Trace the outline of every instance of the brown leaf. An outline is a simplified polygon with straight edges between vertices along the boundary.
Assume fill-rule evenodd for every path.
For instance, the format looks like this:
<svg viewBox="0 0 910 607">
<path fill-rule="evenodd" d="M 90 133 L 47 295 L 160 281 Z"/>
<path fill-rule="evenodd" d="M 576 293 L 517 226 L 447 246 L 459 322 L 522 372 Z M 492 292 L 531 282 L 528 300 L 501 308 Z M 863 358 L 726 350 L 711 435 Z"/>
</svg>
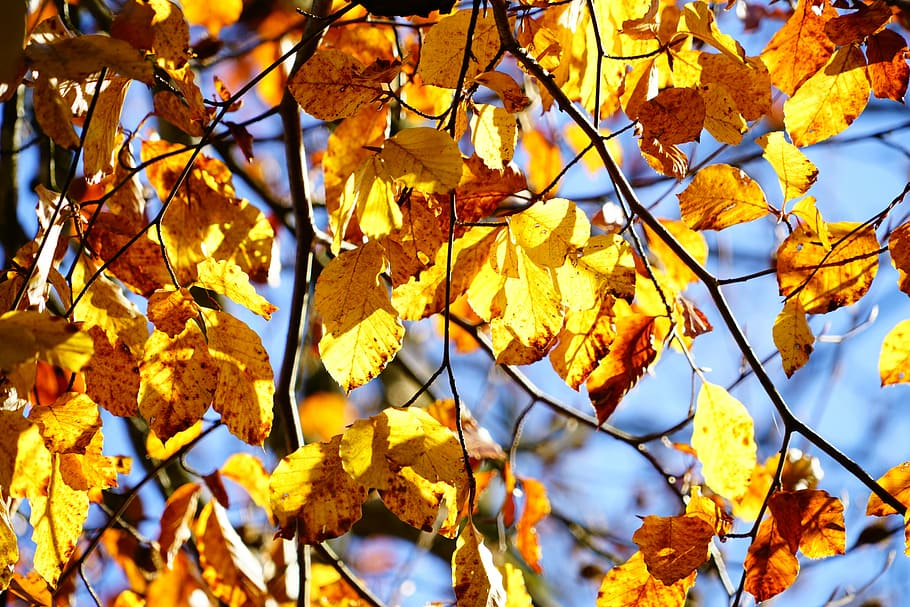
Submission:
<svg viewBox="0 0 910 607">
<path fill-rule="evenodd" d="M 840 46 L 863 42 L 866 38 L 880 29 L 891 19 L 892 13 L 890 6 L 881 0 L 876 0 L 868 5 L 860 3 L 856 5 L 857 11 L 835 17 L 825 23 L 824 30 L 831 41 Z"/>
<path fill-rule="evenodd" d="M 744 564 L 746 572 L 745 590 L 754 596 L 758 602 L 767 600 L 781 593 L 792 585 L 799 571 L 799 564 L 795 554 L 795 548 L 791 548 L 791 543 L 782 535 L 774 515 L 765 519 L 760 525 L 757 536 L 749 548 Z"/>
<path fill-rule="evenodd" d="M 640 106 L 638 119 L 643 129 L 642 138 L 646 140 L 655 139 L 665 146 L 697 140 L 704 125 L 705 117 L 705 103 L 698 91 L 690 88 L 670 88 L 663 91 Z"/>
<path fill-rule="evenodd" d="M 645 518 L 641 527 L 633 534 L 632 539 L 638 545 L 647 566 L 649 573 L 666 585 L 669 586 L 690 575 L 708 559 L 708 549 L 711 539 L 714 535 L 714 527 L 701 518 L 692 515 L 669 517 L 649 516 Z"/>
<path fill-rule="evenodd" d="M 170 569 L 181 547 L 191 536 L 190 526 L 195 516 L 202 489 L 197 483 L 186 483 L 178 488 L 169 496 L 161 513 L 160 522 L 161 529 L 158 540 L 160 555 L 165 566 Z"/>
<path fill-rule="evenodd" d="M 892 30 L 885 29 L 868 38 L 866 44 L 867 69 L 873 92 L 876 97 L 903 102 L 907 89 L 910 76 L 910 67 L 907 63 L 908 50 L 906 41 L 902 35 Z"/>
</svg>

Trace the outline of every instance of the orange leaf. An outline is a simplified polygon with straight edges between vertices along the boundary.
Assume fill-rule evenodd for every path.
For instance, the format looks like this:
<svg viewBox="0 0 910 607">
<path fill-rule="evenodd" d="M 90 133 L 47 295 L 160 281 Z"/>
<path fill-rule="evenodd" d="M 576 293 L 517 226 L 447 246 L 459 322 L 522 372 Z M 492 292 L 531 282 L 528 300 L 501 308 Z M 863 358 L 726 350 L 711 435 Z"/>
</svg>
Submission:
<svg viewBox="0 0 910 607">
<path fill-rule="evenodd" d="M 761 58 L 769 70 L 772 83 L 783 92 L 792 96 L 797 89 L 826 63 L 836 47 L 825 33 L 825 23 L 838 15 L 828 2 L 823 3 L 820 16 L 816 11 L 816 3 L 812 0 L 799 0 L 797 7 L 786 23 L 772 38 L 762 53 Z"/>
<path fill-rule="evenodd" d="M 539 575 L 542 571 L 540 563 L 542 552 L 535 526 L 551 512 L 550 504 L 544 485 L 539 481 L 529 478 L 521 478 L 521 484 L 525 499 L 523 511 L 517 522 L 516 529 L 517 534 L 516 547 L 528 565 Z"/>
<path fill-rule="evenodd" d="M 690 88 L 670 88 L 662 91 L 655 97 L 643 103 L 638 110 L 638 118 L 643 128 L 642 139 L 647 140 L 655 139 L 665 146 L 697 140 L 704 125 L 705 117 L 705 103 L 698 91 Z"/>
<path fill-rule="evenodd" d="M 905 505 L 910 504 L 910 462 L 905 462 L 891 469 L 877 481 L 886 491 L 890 493 L 899 501 Z M 873 493 L 868 500 L 866 511 L 866 516 L 884 516 L 898 513 L 895 509 L 883 502 L 880 497 Z"/>
<path fill-rule="evenodd" d="M 833 250 L 823 246 L 806 224 L 800 224 L 778 248 L 777 273 L 780 292 L 783 297 L 798 297 L 806 313 L 813 314 L 830 312 L 840 307 L 853 304 L 866 294 L 877 272 L 879 246 L 873 226 L 864 226 L 858 223 L 842 222 L 828 225 L 828 234 Z"/>
<path fill-rule="evenodd" d="M 574 311 L 570 309 L 566 312 L 566 323 L 558 335 L 559 343 L 548 355 L 554 369 L 566 382 L 569 386 L 576 390 L 584 383 L 609 351 L 615 338 L 614 320 L 612 311 L 613 303 L 612 298 L 605 298 L 600 306 L 589 310 Z"/>
<path fill-rule="evenodd" d="M 308 437 L 316 437 L 317 440 L 326 441 L 339 434 L 352 422 L 357 418 L 356 410 L 342 394 L 331 392 L 317 392 L 312 394 L 308 394 L 299 405 L 299 413 L 302 433 Z"/>
<path fill-rule="evenodd" d="M 113 346 L 104 331 L 99 326 L 92 326 L 88 331 L 94 341 L 94 353 L 88 366 L 83 369 L 85 375 L 86 393 L 97 403 L 114 415 L 125 417 L 138 415 L 138 394 L 140 382 L 139 362 L 122 339 L 118 338 Z"/>
<path fill-rule="evenodd" d="M 187 322 L 192 318 L 197 317 L 199 313 L 193 297 L 187 288 L 174 289 L 170 287 L 157 290 L 149 296 L 147 312 L 149 321 L 154 324 L 157 330 L 165 333 L 172 338 L 185 330 Z"/>
<path fill-rule="evenodd" d="M 868 38 L 866 42 L 866 55 L 868 63 L 868 73 L 875 96 L 879 98 L 891 99 L 902 103 L 907 90 L 910 75 L 910 67 L 907 63 L 907 56 L 908 52 L 906 40 L 895 31 L 886 29 Z"/>
<path fill-rule="evenodd" d="M 502 575 L 493 563 L 493 557 L 489 549 L 485 546 L 481 535 L 470 522 L 458 539 L 457 546 L 452 556 L 452 570 L 453 586 L 457 602 L 461 605 L 482 605 L 488 607 L 505 607 L 507 598 L 503 584 Z"/>
<path fill-rule="evenodd" d="M 243 0 L 220 0 L 216 2 L 207 2 L 191 1 L 183 4 L 184 14 L 189 24 L 205 26 L 212 37 L 217 37 L 221 29 L 238 21 L 243 8 Z"/>
<path fill-rule="evenodd" d="M 667 586 L 671 585 L 695 572 L 697 568 L 707 561 L 709 554 L 708 549 L 711 539 L 714 535 L 714 527 L 698 516 L 685 515 L 670 517 L 649 516 L 645 518 L 641 527 L 633 534 L 632 539 L 639 547 L 650 574 Z"/>
<path fill-rule="evenodd" d="M 794 492 L 779 492 L 773 496 L 769 504 L 775 516 L 777 515 L 774 509 L 782 499 L 795 499 L 798 503 L 801 531 L 799 547 L 804 555 L 812 559 L 844 554 L 845 546 L 844 507 L 840 500 L 821 490 L 806 489 Z M 775 499 L 778 494 L 783 497 Z"/>
<path fill-rule="evenodd" d="M 195 517 L 199 499 L 202 490 L 201 486 L 195 483 L 187 483 L 177 488 L 168 498 L 160 516 L 159 552 L 166 568 L 170 569 L 181 547 L 191 536 L 190 524 Z"/>
<path fill-rule="evenodd" d="M 899 226 L 892 231 L 888 241 L 888 247 L 891 258 L 892 265 L 897 269 L 899 274 L 898 283 L 899 289 L 910 296 L 910 221 Z"/>
<path fill-rule="evenodd" d="M 868 5 L 864 4 L 855 5 L 858 10 L 854 12 L 835 17 L 825 23 L 824 30 L 828 37 L 838 46 L 842 46 L 864 42 L 866 38 L 882 28 L 892 17 L 892 10 L 884 1 L 877 0 Z"/>
<path fill-rule="evenodd" d="M 784 307 L 775 320 L 772 333 L 775 344 L 780 352 L 784 371 L 788 377 L 808 362 L 809 357 L 813 350 L 813 345 L 815 338 L 807 322 L 805 313 L 798 298 L 791 298 L 785 302 Z"/>
<path fill-rule="evenodd" d="M 361 108 L 381 95 L 383 79 L 374 80 L 363 76 L 367 68 L 359 60 L 339 50 L 323 50 L 315 53 L 291 78 L 288 83 L 288 88 L 303 109 L 317 119 L 329 121 L 336 120 L 353 115 Z"/>
<path fill-rule="evenodd" d="M 795 580 L 799 570 L 799 564 L 795 555 L 795 551 L 781 533 L 774 515 L 767 517 L 761 524 L 756 537 L 750 546 L 744 564 L 746 572 L 745 590 L 754 596 L 757 602 L 761 602 L 770 599 L 790 587 Z"/>
<path fill-rule="evenodd" d="M 525 109 L 531 102 L 524 94 L 521 88 L 512 76 L 503 72 L 493 71 L 489 71 L 478 75 L 475 79 L 475 81 L 495 92 L 502 102 L 506 111 L 510 113 L 516 113 Z"/>
<path fill-rule="evenodd" d="M 760 186 L 740 169 L 729 165 L 721 164 L 706 167 L 697 173 L 687 188 L 678 195 L 682 219 L 694 230 L 720 230 L 733 225 L 754 220 L 768 215 L 770 209 Z"/>
<path fill-rule="evenodd" d="M 603 579 L 597 596 L 596 607 L 627 607 L 631 605 L 638 607 L 683 607 L 686 603 L 686 595 L 695 582 L 697 571 L 693 571 L 686 577 L 668 586 L 652 575 L 647 569 L 643 554 L 639 550 L 623 564 L 612 568 Z"/>
</svg>

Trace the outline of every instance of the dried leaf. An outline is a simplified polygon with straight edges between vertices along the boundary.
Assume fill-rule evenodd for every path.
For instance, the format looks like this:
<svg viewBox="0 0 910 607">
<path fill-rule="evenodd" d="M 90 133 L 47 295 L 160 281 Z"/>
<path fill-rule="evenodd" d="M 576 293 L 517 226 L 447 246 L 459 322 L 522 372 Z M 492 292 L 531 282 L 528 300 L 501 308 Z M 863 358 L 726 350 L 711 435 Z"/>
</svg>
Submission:
<svg viewBox="0 0 910 607">
<path fill-rule="evenodd" d="M 662 91 L 655 97 L 641 104 L 638 111 L 638 119 L 643 129 L 642 140 L 657 140 L 665 147 L 698 139 L 705 122 L 705 103 L 698 91 L 690 88 L 670 88 Z"/>
<path fill-rule="evenodd" d="M 652 516 L 645 517 L 641 527 L 633 534 L 632 539 L 639 547 L 649 573 L 668 587 L 694 573 L 709 557 L 708 548 L 714 533 L 714 527 L 699 517 L 690 515 L 667 517 Z"/>
<path fill-rule="evenodd" d="M 744 564 L 746 572 L 744 589 L 754 596 L 757 602 L 765 601 L 781 593 L 792 585 L 799 571 L 799 565 L 795 552 L 786 538 L 782 536 L 776 520 L 772 514 L 761 523 L 755 539 L 750 546 Z"/>
<path fill-rule="evenodd" d="M 873 92 L 876 97 L 902 102 L 906 93 L 910 76 L 910 67 L 907 63 L 907 57 L 908 53 L 907 44 L 903 36 L 892 30 L 885 29 L 870 37 L 866 42 L 866 56 L 868 63 L 867 69 Z"/>
<path fill-rule="evenodd" d="M 34 406 L 29 414 L 29 419 L 38 425 L 47 449 L 53 453 L 84 453 L 94 436 L 101 428 L 101 420 L 98 407 L 87 395 L 68 391 L 50 406 Z"/>
<path fill-rule="evenodd" d="M 550 352 L 549 357 L 554 370 L 564 379 L 569 386 L 576 390 L 584 383 L 611 349 L 615 336 L 614 320 L 612 311 L 613 300 L 606 297 L 600 306 L 589 310 L 567 311 L 565 324 L 558 336 L 559 342 Z"/>
<path fill-rule="evenodd" d="M 201 486 L 195 483 L 186 483 L 178 488 L 169 496 L 161 513 L 160 522 L 161 529 L 158 541 L 161 558 L 164 564 L 169 570 L 172 566 L 178 553 L 183 545 L 191 536 L 191 524 L 195 516 L 202 490 Z"/>
<path fill-rule="evenodd" d="M 503 584 L 502 574 L 495 567 L 492 554 L 484 544 L 479 533 L 472 523 L 467 526 L 459 537 L 456 549 L 452 557 L 452 566 L 453 586 L 458 604 L 469 605 L 480 607 L 505 607 L 507 598 Z"/>
<path fill-rule="evenodd" d="M 892 17 L 891 7 L 881 0 L 877 0 L 868 5 L 859 3 L 856 11 L 835 17 L 825 23 L 824 31 L 833 43 L 840 46 L 862 43 L 868 37 L 884 26 Z"/>
<path fill-rule="evenodd" d="M 891 469 L 877 481 L 880 486 L 895 497 L 898 501 L 906 505 L 910 503 L 910 462 L 905 462 Z M 874 492 L 867 501 L 866 516 L 884 516 L 898 513 L 893 507 L 884 503 Z"/>
<path fill-rule="evenodd" d="M 829 3 L 822 3 L 820 12 L 816 12 L 814 0 L 799 0 L 797 7 L 784 26 L 776 32 L 762 53 L 761 58 L 768 68 L 772 82 L 778 89 L 791 96 L 814 74 L 818 72 L 828 61 L 834 50 L 835 46 L 825 33 L 825 23 L 838 14 Z"/>
<path fill-rule="evenodd" d="M 364 106 L 380 97 L 382 90 L 381 84 L 388 82 L 396 74 L 390 73 L 387 78 L 374 79 L 365 74 L 367 68 L 358 60 L 344 52 L 337 50 L 322 50 L 315 53 L 291 78 L 288 83 L 289 90 L 304 110 L 319 120 L 333 121 L 353 115 Z"/>
<path fill-rule="evenodd" d="M 497 71 L 489 71 L 478 75 L 474 80 L 496 93 L 502 102 L 505 110 L 510 113 L 517 113 L 527 108 L 531 103 L 513 77 L 506 73 Z"/>
</svg>

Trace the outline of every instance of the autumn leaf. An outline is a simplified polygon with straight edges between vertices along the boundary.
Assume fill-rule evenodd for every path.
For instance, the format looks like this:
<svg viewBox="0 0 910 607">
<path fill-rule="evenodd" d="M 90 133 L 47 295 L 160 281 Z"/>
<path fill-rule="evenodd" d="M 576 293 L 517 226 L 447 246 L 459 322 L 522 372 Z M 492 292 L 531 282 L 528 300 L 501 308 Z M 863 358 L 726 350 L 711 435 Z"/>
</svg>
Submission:
<svg viewBox="0 0 910 607">
<path fill-rule="evenodd" d="M 270 514 L 269 476 L 264 467 L 261 460 L 255 456 L 247 453 L 235 453 L 228 458 L 219 470 L 220 476 L 230 479 L 243 487 L 254 503 Z"/>
<path fill-rule="evenodd" d="M 898 271 L 899 276 L 898 281 L 898 287 L 903 292 L 910 295 L 910 263 L 910 222 L 900 225 L 892 231 L 888 241 L 888 248 L 891 258 L 891 263 Z"/>
<path fill-rule="evenodd" d="M 191 524 L 195 518 L 197 507 L 202 490 L 201 486 L 195 483 L 186 483 L 175 490 L 168 498 L 160 517 L 159 550 L 164 565 L 170 569 L 182 546 L 191 536 Z"/>
<path fill-rule="evenodd" d="M 4 591 L 9 587 L 12 577 L 15 565 L 19 560 L 19 553 L 17 537 L 12 525 L 7 508 L 0 508 L 0 591 Z"/>
<path fill-rule="evenodd" d="M 821 558 L 843 554 L 845 549 L 844 508 L 840 500 L 829 495 L 825 491 L 807 489 L 798 491 L 778 491 L 769 499 L 769 508 L 781 529 L 787 529 L 787 539 L 791 542 L 795 539 L 800 551 L 809 558 Z M 779 523 L 788 519 L 793 519 L 788 525 Z"/>
<path fill-rule="evenodd" d="M 834 51 L 835 46 L 825 32 L 825 24 L 839 13 L 827 3 L 822 4 L 820 12 L 816 10 L 816 4 L 811 0 L 799 0 L 795 10 L 782 28 L 776 32 L 762 53 L 761 58 L 768 68 L 773 85 L 791 97 L 801 85 L 826 64 Z"/>
<path fill-rule="evenodd" d="M 452 568 L 453 586 L 458 604 L 492 607 L 505 607 L 507 598 L 503 584 L 502 574 L 496 569 L 491 552 L 484 544 L 479 533 L 471 522 L 458 538 L 457 546 L 452 557 Z"/>
<path fill-rule="evenodd" d="M 661 145 L 666 146 L 697 140 L 704 125 L 705 117 L 705 103 L 700 94 L 692 88 L 670 88 L 664 90 L 654 98 L 642 103 L 638 111 L 638 119 L 643 128 L 642 139 L 659 141 Z"/>
<path fill-rule="evenodd" d="M 322 442 L 330 439 L 337 434 L 341 434 L 348 425 L 356 419 L 356 410 L 346 397 L 338 393 L 332 392 L 316 392 L 306 396 L 299 405 L 299 413 L 302 433 L 308 437 L 315 437 Z"/>
<path fill-rule="evenodd" d="M 501 170 L 511 161 L 517 140 L 517 125 L 514 117 L 505 109 L 485 104 L 481 104 L 476 107 L 474 116 L 471 122 L 472 140 L 476 153 L 490 169 Z"/>
<path fill-rule="evenodd" d="M 698 393 L 691 443 L 703 467 L 703 474 L 706 484 L 722 496 L 733 499 L 742 495 L 746 490 L 756 462 L 756 449 L 752 419 L 745 407 L 722 387 L 705 382 Z"/>
<path fill-rule="evenodd" d="M 873 34 L 885 25 L 892 18 L 892 11 L 886 3 L 879 0 L 873 2 L 869 5 L 860 5 L 856 11 L 835 17 L 825 23 L 825 32 L 832 42 L 839 46 L 861 43 L 869 36 Z"/>
<path fill-rule="evenodd" d="M 223 0 L 215 3 L 203 2 L 188 2 L 183 5 L 183 12 L 186 19 L 190 24 L 197 24 L 205 26 L 211 36 L 217 37 L 222 28 L 233 24 L 239 19 L 243 6 L 242 0 Z"/>
<path fill-rule="evenodd" d="M 383 237 L 402 227 L 402 212 L 396 199 L 396 188 L 386 174 L 379 155 L 373 155 L 365 160 L 347 179 L 339 200 L 339 206 L 335 221 L 332 249 L 333 254 L 339 254 L 351 218 L 356 214 L 358 226 L 364 235 L 373 239 Z"/>
<path fill-rule="evenodd" d="M 186 329 L 187 322 L 198 317 L 200 312 L 193 296 L 187 288 L 175 289 L 171 287 L 157 290 L 149 295 L 147 309 L 148 321 L 155 325 L 155 328 L 173 338 Z"/>
<path fill-rule="evenodd" d="M 234 262 L 226 260 L 219 261 L 209 258 L 203 260 L 197 264 L 197 281 L 201 286 L 226 296 L 232 300 L 268 320 L 277 308 L 256 292 L 249 280 L 249 276 Z"/>
<path fill-rule="evenodd" d="M 608 353 L 616 336 L 612 311 L 613 299 L 606 298 L 599 307 L 588 310 L 575 311 L 569 310 L 566 314 L 566 323 L 558 335 L 559 343 L 550 352 L 549 357 L 554 370 L 564 379 L 569 386 L 576 390 L 585 382 L 601 361 Z"/>
<path fill-rule="evenodd" d="M 772 333 L 774 342 L 781 354 L 782 363 L 787 376 L 791 377 L 794 372 L 806 364 L 812 351 L 815 338 L 807 322 L 805 313 L 798 298 L 794 298 L 787 301 L 775 320 Z"/>
<path fill-rule="evenodd" d="M 763 156 L 772 166 L 777 174 L 784 197 L 784 201 L 788 201 L 805 194 L 818 177 L 818 170 L 812 162 L 795 146 L 786 141 L 782 132 L 775 131 L 761 136 L 755 140 L 764 150 Z"/>
<path fill-rule="evenodd" d="M 493 91 L 501 100 L 506 111 L 513 114 L 523 110 L 532 102 L 525 95 L 521 88 L 512 76 L 504 72 L 496 71 L 489 71 L 478 75 L 474 80 Z"/>
<path fill-rule="evenodd" d="M 542 549 L 539 542 L 536 525 L 551 512 L 550 502 L 545 487 L 540 481 L 530 478 L 521 478 L 521 484 L 525 499 L 524 507 L 516 525 L 516 547 L 528 565 L 538 574 L 542 573 L 540 562 L 542 555 Z"/>
<path fill-rule="evenodd" d="M 759 602 L 767 600 L 781 593 L 792 585 L 799 571 L 799 564 L 795 554 L 796 550 L 781 533 L 776 520 L 773 515 L 762 521 L 757 534 L 749 548 L 744 564 L 746 572 L 744 588 Z"/>
<path fill-rule="evenodd" d="M 906 372 L 910 358 L 910 352 L 907 347 L 908 339 L 910 335 L 910 320 L 903 320 L 890 330 L 885 337 L 881 350 L 879 361 L 879 368 L 882 386 L 910 382 L 910 377 Z"/>
<path fill-rule="evenodd" d="M 342 253 L 326 266 L 316 283 L 314 303 L 323 320 L 325 331 L 319 343 L 319 350 L 327 370 L 346 392 L 362 385 L 377 375 L 401 347 L 404 329 L 390 303 L 387 289 L 381 281 L 380 274 L 385 270 L 386 262 L 382 247 L 374 241 L 370 241 L 357 249 Z"/>
<path fill-rule="evenodd" d="M 729 165 L 720 164 L 706 167 L 697 173 L 687 188 L 678 195 L 682 218 L 691 229 L 698 230 L 712 229 L 719 230 L 737 224 L 754 220 L 768 215 L 770 209 L 760 186 L 740 169 Z"/>
<path fill-rule="evenodd" d="M 288 89 L 306 112 L 319 119 L 329 121 L 345 118 L 354 114 L 364 106 L 380 97 L 382 90 L 381 84 L 389 81 L 395 74 L 390 72 L 377 79 L 371 78 L 367 67 L 353 57 L 339 50 L 323 50 L 315 53 L 288 81 Z"/>
<path fill-rule="evenodd" d="M 690 515 L 670 517 L 660 517 L 651 515 L 645 518 L 641 527 L 633 534 L 632 539 L 639 547 L 649 573 L 665 585 L 670 586 L 694 573 L 709 558 L 708 547 L 715 532 L 714 527 L 699 517 Z"/>
<path fill-rule="evenodd" d="M 478 15 L 472 39 L 468 41 L 467 32 L 471 17 L 471 10 L 462 10 L 440 20 L 427 33 L 421 49 L 421 55 L 417 73 L 425 84 L 453 89 L 457 86 L 464 52 L 470 42 L 470 59 L 466 76 L 466 81 L 473 79 L 483 72 L 492 68 L 491 62 L 500 50 L 500 41 L 494 18 L 490 13 Z"/>
<path fill-rule="evenodd" d="M 75 371 L 81 370 L 89 361 L 93 352 L 93 341 L 90 335 L 80 330 L 78 326 L 47 314 L 34 311 L 12 311 L 0 314 L 0 370 L 11 371 L 15 366 L 35 359 L 42 360 L 50 364 Z"/>
<path fill-rule="evenodd" d="M 302 542 L 313 543 L 342 535 L 361 517 L 361 507 L 367 496 L 367 488 L 345 471 L 339 453 L 342 439 L 340 435 L 327 442 L 310 443 L 282 459 L 271 475 L 269 490 L 271 510 L 275 517 L 282 537 L 293 537 L 296 532 Z"/>
<path fill-rule="evenodd" d="M 891 469 L 876 481 L 886 491 L 892 495 L 900 502 L 906 504 L 910 503 L 910 462 L 905 462 Z M 895 509 L 889 505 L 884 503 L 880 497 L 872 493 L 867 503 L 866 516 L 885 516 L 898 513 Z"/>
<path fill-rule="evenodd" d="M 87 34 L 70 38 L 63 37 L 47 44 L 29 44 L 25 50 L 26 60 L 44 76 L 62 80 L 83 81 L 93 74 L 106 67 L 125 77 L 138 80 L 151 85 L 154 79 L 154 65 L 148 59 L 128 42 L 100 34 Z"/>
<path fill-rule="evenodd" d="M 818 208 L 816 199 L 812 196 L 806 196 L 796 201 L 789 213 L 800 219 L 807 230 L 808 234 L 818 238 L 818 242 L 828 251 L 831 247 L 831 242 L 829 236 L 829 228 Z"/>
<path fill-rule="evenodd" d="M 693 571 L 687 576 L 668 586 L 655 577 L 648 571 L 642 552 L 638 551 L 629 558 L 626 562 L 611 569 L 602 580 L 596 602 L 596 607 L 625 607 L 629 605 L 635 605 L 643 607 L 683 607 L 686 602 L 686 595 L 695 582 L 697 571 Z"/>
<path fill-rule="evenodd" d="M 94 436 L 101 428 L 101 420 L 98 407 L 87 395 L 73 392 L 67 392 L 51 405 L 33 407 L 29 414 L 29 419 L 38 425 L 46 446 L 51 453 L 84 453 Z"/>
<path fill-rule="evenodd" d="M 873 92 L 876 97 L 903 102 L 910 77 L 910 67 L 907 63 L 906 58 L 908 53 L 906 40 L 899 34 L 893 30 L 885 29 L 868 38 L 866 42 L 866 56 L 868 63 L 867 69 Z"/>
<path fill-rule="evenodd" d="M 391 179 L 399 181 L 408 187 L 427 193 L 445 193 L 457 186 L 462 176 L 462 159 L 456 143 L 446 133 L 427 127 L 416 127 L 401 131 L 386 141 L 379 155 L 386 173 Z"/>
<path fill-rule="evenodd" d="M 687 3 L 683 8 L 680 16 L 679 31 L 688 33 L 719 50 L 726 55 L 735 60 L 745 60 L 745 53 L 741 45 L 730 36 L 721 32 L 717 26 L 714 15 L 707 3 L 698 0 Z"/>
<path fill-rule="evenodd" d="M 828 224 L 828 237 L 831 243 L 831 248 L 822 245 L 807 225 L 801 223 L 778 248 L 777 275 L 781 295 L 788 298 L 798 297 L 806 313 L 813 314 L 830 312 L 840 307 L 853 304 L 867 292 L 877 272 L 879 245 L 873 227 L 849 222 Z"/>
</svg>

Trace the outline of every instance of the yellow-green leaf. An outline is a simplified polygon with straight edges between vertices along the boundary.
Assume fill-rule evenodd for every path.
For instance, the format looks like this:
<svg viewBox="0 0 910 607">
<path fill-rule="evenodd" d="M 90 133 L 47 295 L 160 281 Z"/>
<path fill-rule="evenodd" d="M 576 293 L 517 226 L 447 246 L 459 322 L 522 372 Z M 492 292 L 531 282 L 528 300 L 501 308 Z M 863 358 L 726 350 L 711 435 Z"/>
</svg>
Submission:
<svg viewBox="0 0 910 607">
<path fill-rule="evenodd" d="M 754 438 L 753 420 L 744 406 L 720 386 L 705 382 L 699 391 L 694 419 L 691 443 L 703 468 L 703 474 L 706 484 L 722 496 L 733 499 L 742 495 L 747 489 L 752 472 L 755 467 L 757 450 Z"/>
<path fill-rule="evenodd" d="M 339 453 L 342 437 L 338 435 L 328 442 L 308 444 L 282 459 L 272 474 L 269 485 L 270 505 L 283 537 L 293 537 L 295 530 L 299 535 L 299 542 L 313 543 L 343 535 L 361 516 L 361 507 L 368 493 L 366 488 L 344 470 Z"/>
<path fill-rule="evenodd" d="M 768 215 L 769 207 L 760 185 L 738 168 L 724 164 L 710 165 L 699 171 L 686 189 L 678 195 L 682 219 L 693 230 L 720 230 L 730 226 L 754 220 Z"/>
<path fill-rule="evenodd" d="M 462 176 L 463 164 L 458 146 L 447 133 L 426 127 L 415 127 L 403 130 L 386 141 L 380 155 L 386 174 L 407 186 L 426 193 L 446 193 L 457 186 Z"/>
<path fill-rule="evenodd" d="M 806 193 L 818 177 L 818 170 L 812 162 L 794 145 L 786 141 L 782 132 L 776 131 L 761 136 L 755 140 L 764 150 L 763 156 L 773 167 L 778 177 L 785 202 L 801 196 Z"/>
<path fill-rule="evenodd" d="M 905 320 L 900 322 L 888 332 L 882 344 L 879 362 L 880 377 L 882 386 L 910 382 L 910 373 L 907 372 L 910 367 L 910 320 Z"/>
<path fill-rule="evenodd" d="M 315 288 L 314 304 L 324 323 L 324 332 L 318 346 L 325 367 L 346 392 L 363 385 L 378 374 L 400 349 L 405 330 L 390 302 L 388 289 L 379 277 L 386 267 L 385 253 L 376 241 L 369 241 L 355 250 L 342 253 L 330 262 L 321 273 Z"/>
<path fill-rule="evenodd" d="M 268 320 L 277 308 L 256 292 L 250 281 L 249 276 L 235 263 L 231 261 L 206 258 L 197 264 L 198 282 L 201 286 L 226 296 L 232 300 Z"/>
<path fill-rule="evenodd" d="M 805 312 L 798 298 L 792 298 L 787 301 L 775 320 L 772 333 L 774 342 L 780 353 L 784 370 L 787 376 L 791 377 L 794 372 L 806 364 L 813 350 L 814 336 L 807 322 Z"/>
</svg>

